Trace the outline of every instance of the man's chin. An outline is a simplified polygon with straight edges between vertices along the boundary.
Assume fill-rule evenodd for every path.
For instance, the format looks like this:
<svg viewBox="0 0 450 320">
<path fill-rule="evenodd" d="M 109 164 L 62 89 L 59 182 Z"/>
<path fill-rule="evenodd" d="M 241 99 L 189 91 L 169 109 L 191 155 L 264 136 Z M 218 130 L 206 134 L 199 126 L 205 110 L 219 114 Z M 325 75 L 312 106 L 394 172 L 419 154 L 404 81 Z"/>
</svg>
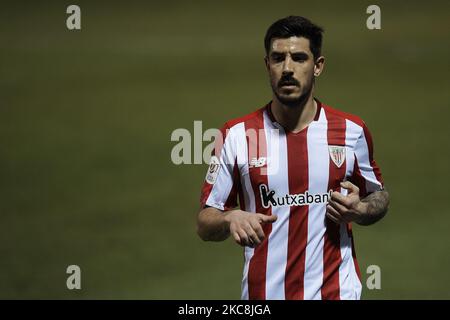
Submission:
<svg viewBox="0 0 450 320">
<path fill-rule="evenodd" d="M 287 106 L 297 106 L 303 102 L 302 96 L 297 94 L 287 94 L 289 95 L 283 94 L 277 94 L 277 97 L 279 101 L 283 104 Z"/>
</svg>

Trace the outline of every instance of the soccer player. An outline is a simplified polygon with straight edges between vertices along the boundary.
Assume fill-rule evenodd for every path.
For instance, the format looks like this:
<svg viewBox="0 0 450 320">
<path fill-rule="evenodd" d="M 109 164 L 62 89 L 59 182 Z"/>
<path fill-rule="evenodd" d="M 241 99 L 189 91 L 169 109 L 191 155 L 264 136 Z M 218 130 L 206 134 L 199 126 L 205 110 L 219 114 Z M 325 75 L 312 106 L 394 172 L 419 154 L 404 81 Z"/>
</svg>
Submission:
<svg viewBox="0 0 450 320">
<path fill-rule="evenodd" d="M 315 79 L 324 69 L 324 58 L 321 54 L 322 29 L 304 17 L 290 16 L 274 22 L 267 31 L 264 41 L 266 54 L 265 61 L 273 93 L 272 101 L 255 112 L 225 123 L 213 154 L 201 194 L 201 209 L 198 215 L 198 234 L 203 240 L 222 241 L 231 236 L 244 250 L 245 261 L 242 284 L 242 299 L 360 299 L 362 286 L 353 243 L 351 224 L 370 225 L 381 219 L 387 212 L 389 197 L 385 190 L 380 171 L 374 159 L 372 138 L 366 125 L 359 117 L 337 110 L 314 98 Z M 237 209 L 238 197 L 240 209 Z"/>
</svg>

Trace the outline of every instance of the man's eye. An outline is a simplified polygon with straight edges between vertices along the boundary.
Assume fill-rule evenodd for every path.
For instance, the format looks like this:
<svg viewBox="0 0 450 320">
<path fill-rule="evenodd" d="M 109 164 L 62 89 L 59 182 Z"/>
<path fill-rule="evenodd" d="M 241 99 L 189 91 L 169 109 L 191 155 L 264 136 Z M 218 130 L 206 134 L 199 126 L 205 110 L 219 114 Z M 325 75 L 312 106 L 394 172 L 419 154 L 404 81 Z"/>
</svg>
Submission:
<svg viewBox="0 0 450 320">
<path fill-rule="evenodd" d="M 284 56 L 273 56 L 272 59 L 274 62 L 280 62 L 284 60 Z"/>
<path fill-rule="evenodd" d="M 308 57 L 304 55 L 300 55 L 296 56 L 293 56 L 293 60 L 297 62 L 304 62 L 306 61 Z"/>
</svg>

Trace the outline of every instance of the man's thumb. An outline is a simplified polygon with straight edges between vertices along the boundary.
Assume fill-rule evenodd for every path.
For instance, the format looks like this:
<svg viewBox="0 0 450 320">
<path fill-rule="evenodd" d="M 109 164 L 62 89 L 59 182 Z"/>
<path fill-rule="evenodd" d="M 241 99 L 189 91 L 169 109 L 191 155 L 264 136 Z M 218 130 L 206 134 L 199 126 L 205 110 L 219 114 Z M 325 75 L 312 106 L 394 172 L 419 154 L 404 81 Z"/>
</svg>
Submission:
<svg viewBox="0 0 450 320">
<path fill-rule="evenodd" d="M 275 215 L 267 215 L 259 214 L 260 220 L 261 218 L 261 223 L 272 223 L 276 221 L 277 220 L 277 216 Z"/>
<path fill-rule="evenodd" d="M 350 193 L 359 193 L 359 188 L 355 185 L 352 183 L 348 181 L 344 181 L 340 183 L 341 187 L 342 187 L 350 191 Z"/>
</svg>

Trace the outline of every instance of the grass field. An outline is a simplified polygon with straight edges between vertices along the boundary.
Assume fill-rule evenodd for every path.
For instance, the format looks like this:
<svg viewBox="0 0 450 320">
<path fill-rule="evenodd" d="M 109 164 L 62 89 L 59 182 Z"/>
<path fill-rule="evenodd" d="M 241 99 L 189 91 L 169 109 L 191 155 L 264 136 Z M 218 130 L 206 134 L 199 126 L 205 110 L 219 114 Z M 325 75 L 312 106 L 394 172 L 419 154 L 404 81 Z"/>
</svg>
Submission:
<svg viewBox="0 0 450 320">
<path fill-rule="evenodd" d="M 220 243 L 204 243 L 196 236 L 195 225 L 200 189 L 207 165 L 174 165 L 170 160 L 172 130 L 185 127 L 193 133 L 193 120 L 202 120 L 204 129 L 221 126 L 226 120 L 251 112 L 269 101 L 271 93 L 263 63 L 263 37 L 268 26 L 276 19 L 291 14 L 305 15 L 325 28 L 324 49 L 326 68 L 318 83 L 317 97 L 336 108 L 359 115 L 366 121 L 374 137 L 376 158 L 391 196 L 391 211 L 382 222 L 370 227 L 357 227 L 354 233 L 361 269 L 376 263 L 382 270 L 382 290 L 364 290 L 363 299 L 450 299 L 450 246 L 447 186 L 449 179 L 450 94 L 449 87 L 450 26 L 449 3 L 444 1 L 380 1 L 383 29 L 373 32 L 366 28 L 366 8 L 372 1 L 352 1 L 340 6 L 332 1 L 235 2 L 231 1 L 104 2 L 77 1 L 82 11 L 82 31 L 68 31 L 65 24 L 67 2 L 11 2 L 1 5 L 0 22 L 0 298 L 115 299 L 239 299 L 242 268 L 242 250 L 231 241 Z M 66 267 L 72 264 L 80 265 L 82 272 L 82 290 L 69 291 L 66 287 Z"/>
</svg>

